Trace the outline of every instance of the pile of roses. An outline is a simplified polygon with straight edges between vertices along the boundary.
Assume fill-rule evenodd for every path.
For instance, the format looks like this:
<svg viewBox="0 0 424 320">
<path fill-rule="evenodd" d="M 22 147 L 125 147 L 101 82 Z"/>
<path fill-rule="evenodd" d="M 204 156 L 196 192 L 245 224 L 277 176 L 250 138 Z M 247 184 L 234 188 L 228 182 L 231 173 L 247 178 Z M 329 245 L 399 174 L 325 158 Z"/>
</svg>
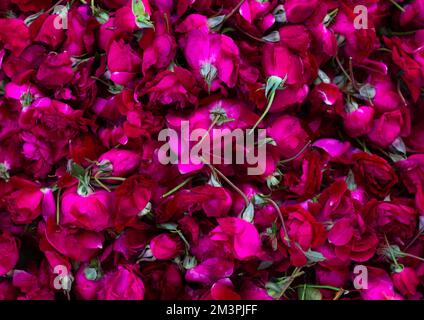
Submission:
<svg viewBox="0 0 424 320">
<path fill-rule="evenodd" d="M 424 299 L 424 0 L 8 0 L 0 1 L 0 299 L 282 299 Z M 247 176 L 245 165 L 162 165 L 158 156 L 160 130 L 178 127 L 184 119 L 200 128 L 265 129 L 267 152 L 263 175 Z"/>
</svg>

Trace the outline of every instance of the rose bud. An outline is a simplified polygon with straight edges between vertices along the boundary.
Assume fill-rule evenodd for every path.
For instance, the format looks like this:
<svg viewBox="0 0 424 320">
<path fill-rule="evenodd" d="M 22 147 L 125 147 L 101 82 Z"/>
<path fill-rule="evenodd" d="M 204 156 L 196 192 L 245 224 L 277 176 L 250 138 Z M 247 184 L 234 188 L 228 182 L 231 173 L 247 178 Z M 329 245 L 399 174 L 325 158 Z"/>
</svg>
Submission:
<svg viewBox="0 0 424 320">
<path fill-rule="evenodd" d="M 78 194 L 76 187 L 65 191 L 62 196 L 61 207 L 61 221 L 64 225 L 68 225 L 98 232 L 107 228 L 110 224 L 111 214 L 110 209 L 113 205 L 113 201 L 111 193 L 103 190 L 99 190 L 84 196 Z"/>
<path fill-rule="evenodd" d="M 87 300 L 92 300 L 96 299 L 99 291 L 101 287 L 101 281 L 99 281 L 99 272 L 96 268 L 88 266 L 87 264 L 83 264 L 78 270 L 75 277 L 75 283 L 74 287 L 76 294 L 80 299 Z"/>
<path fill-rule="evenodd" d="M 151 250 L 153 255 L 156 259 L 162 260 L 166 260 L 173 259 L 181 253 L 183 249 L 183 244 L 179 236 L 174 234 L 164 233 L 157 236 L 151 240 L 150 245 Z"/>
<path fill-rule="evenodd" d="M 99 298 L 105 300 L 144 300 L 145 288 L 143 282 L 139 276 L 137 276 L 130 266 L 126 266 L 126 267 L 119 265 L 116 271 L 111 272 L 106 275 L 103 281 L 103 288 L 99 294 Z"/>
<path fill-rule="evenodd" d="M 271 124 L 267 130 L 269 136 L 274 139 L 281 154 L 284 158 L 288 158 L 292 157 L 301 151 L 305 146 L 309 140 L 308 135 L 302 127 L 300 122 L 298 118 L 293 116 L 285 115 L 280 117 Z"/>
<path fill-rule="evenodd" d="M 14 189 L 12 193 L 6 197 L 6 202 L 13 222 L 17 224 L 26 224 L 30 223 L 40 215 L 43 207 L 43 199 L 46 196 L 51 198 L 51 193 L 46 189 L 44 193 L 42 188 L 37 183 L 20 178 L 12 177 L 10 181 Z M 45 205 L 49 201 L 45 201 Z"/>
<path fill-rule="evenodd" d="M 395 288 L 400 291 L 403 295 L 412 295 L 416 294 L 417 290 L 417 287 L 419 283 L 419 280 L 416 274 L 415 270 L 409 267 L 405 267 L 402 271 L 392 273 L 392 277 Z"/>
<path fill-rule="evenodd" d="M 132 151 L 126 150 L 116 149 L 112 149 L 99 157 L 98 161 L 103 168 L 104 165 L 106 171 L 110 171 L 110 175 L 114 177 L 124 177 L 129 175 L 137 170 L 139 166 L 141 161 L 141 157 L 136 153 Z"/>
<path fill-rule="evenodd" d="M 15 238 L 8 233 L 4 232 L 4 233 L 0 235 L 0 276 L 4 276 L 6 274 L 14 268 L 18 260 L 19 256 L 19 252 L 17 242 Z"/>
<path fill-rule="evenodd" d="M 173 71 L 168 70 L 164 70 L 157 74 L 153 81 L 146 83 L 143 93 L 148 95 L 150 104 L 171 105 L 169 104 L 175 105 L 180 108 L 185 108 L 186 106 L 193 105 L 197 106 L 198 103 L 197 94 L 200 90 L 196 85 L 196 81 L 191 72 L 181 67 L 175 66 Z"/>
<path fill-rule="evenodd" d="M 218 219 L 219 226 L 211 231 L 211 239 L 226 246 L 229 250 L 233 252 L 234 257 L 239 260 L 247 260 L 258 255 L 261 250 L 261 240 L 258 231 L 254 225 L 242 219 L 238 218 L 229 217 Z"/>
<path fill-rule="evenodd" d="M 374 109 L 371 107 L 365 106 L 361 106 L 349 112 L 346 112 L 343 116 L 343 121 L 344 127 L 348 135 L 353 138 L 368 134 L 372 129 L 373 125 L 374 113 Z"/>
<path fill-rule="evenodd" d="M 55 28 L 56 19 L 60 16 L 56 15 L 50 15 L 45 13 L 36 20 L 31 24 L 30 29 L 32 32 L 36 33 L 34 41 L 41 42 L 51 47 L 55 50 L 58 48 L 65 38 L 65 30 L 60 28 Z"/>
<path fill-rule="evenodd" d="M 130 45 L 123 42 L 123 40 L 118 41 L 114 41 L 111 45 L 109 49 L 107 57 L 108 61 L 108 67 L 111 73 L 111 80 L 119 85 L 124 85 L 134 79 L 137 74 L 141 71 L 141 60 L 137 53 L 132 49 Z"/>
<path fill-rule="evenodd" d="M 387 112 L 382 115 L 382 116 L 375 120 L 373 126 L 372 131 L 368 134 L 368 138 L 374 143 L 379 146 L 385 148 L 392 144 L 399 136 L 403 127 L 404 121 L 401 110 L 395 110 L 397 111 Z"/>
<path fill-rule="evenodd" d="M 217 281 L 223 278 L 229 278 L 233 274 L 234 268 L 234 262 L 231 260 L 227 260 L 219 258 L 211 258 L 205 260 L 193 268 L 187 270 L 185 277 L 186 281 L 190 282 L 203 283 L 201 284 L 211 285 Z"/>
</svg>

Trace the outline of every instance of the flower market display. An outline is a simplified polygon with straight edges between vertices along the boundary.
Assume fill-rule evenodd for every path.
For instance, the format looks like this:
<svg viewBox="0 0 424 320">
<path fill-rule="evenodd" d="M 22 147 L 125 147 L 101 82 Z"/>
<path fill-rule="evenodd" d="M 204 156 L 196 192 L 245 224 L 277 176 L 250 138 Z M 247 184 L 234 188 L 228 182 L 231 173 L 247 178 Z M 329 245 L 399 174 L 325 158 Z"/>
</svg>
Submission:
<svg viewBox="0 0 424 320">
<path fill-rule="evenodd" d="M 0 300 L 424 300 L 424 0 L 0 0 Z"/>
</svg>

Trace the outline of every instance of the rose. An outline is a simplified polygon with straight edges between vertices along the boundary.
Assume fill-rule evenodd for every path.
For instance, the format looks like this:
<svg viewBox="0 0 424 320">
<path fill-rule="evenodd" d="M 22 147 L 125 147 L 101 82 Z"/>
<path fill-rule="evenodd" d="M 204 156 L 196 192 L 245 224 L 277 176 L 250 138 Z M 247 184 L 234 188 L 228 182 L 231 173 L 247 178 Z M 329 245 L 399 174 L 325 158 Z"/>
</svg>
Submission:
<svg viewBox="0 0 424 320">
<path fill-rule="evenodd" d="M 416 209 L 410 206 L 411 204 L 405 201 L 378 201 L 373 199 L 369 202 L 366 205 L 363 209 L 363 213 L 366 223 L 373 227 L 382 234 L 385 234 L 392 239 L 398 240 L 412 238 L 414 235 L 416 229 L 417 219 L 417 213 Z"/>
<path fill-rule="evenodd" d="M 233 253 L 235 258 L 241 260 L 248 260 L 256 256 L 260 253 L 261 245 L 261 241 L 257 230 L 254 225 L 242 219 L 230 217 L 231 218 L 222 218 L 218 219 L 219 226 L 211 231 L 211 239 L 214 241 L 220 242 L 226 245 Z"/>
<path fill-rule="evenodd" d="M 400 23 L 402 27 L 407 26 L 422 28 L 424 25 L 424 13 L 422 9 L 424 5 L 423 0 L 415 0 L 411 2 L 404 6 L 404 9 L 402 13 L 401 11 L 400 18 Z"/>
<path fill-rule="evenodd" d="M 144 300 L 145 290 L 143 282 L 139 276 L 135 273 L 135 269 L 131 266 L 126 266 L 118 265 L 116 270 L 112 271 L 105 275 L 103 282 L 103 287 L 99 294 L 99 299 L 106 300 Z"/>
<path fill-rule="evenodd" d="M 27 47 L 23 50 L 19 56 L 10 56 L 9 58 L 5 59 L 2 65 L 2 68 L 6 75 L 8 75 L 14 82 L 19 83 L 25 82 L 30 80 L 36 73 L 41 63 L 44 59 L 47 54 L 47 49 L 43 46 L 39 44 L 35 44 Z"/>
<path fill-rule="evenodd" d="M 183 244 L 179 236 L 175 234 L 164 233 L 157 236 L 151 240 L 150 245 L 151 250 L 153 255 L 156 259 L 162 260 L 166 260 L 173 259 L 181 253 L 183 248 Z"/>
<path fill-rule="evenodd" d="M 132 80 L 141 70 L 141 60 L 135 51 L 131 47 L 130 45 L 126 43 L 122 40 L 112 42 L 112 43 L 108 51 L 107 59 L 108 63 L 108 67 L 111 73 L 111 80 L 120 85 L 125 85 Z"/>
<path fill-rule="evenodd" d="M 317 24 L 321 22 L 324 17 L 328 7 L 324 4 L 320 4 L 318 0 L 314 0 L 310 1 L 306 0 L 287 0 L 284 4 L 285 9 L 288 22 L 291 23 L 298 24 L 307 21 L 311 24 Z"/>
<path fill-rule="evenodd" d="M 216 91 L 224 84 L 230 88 L 234 87 L 238 78 L 239 62 L 239 50 L 233 39 L 223 34 L 210 33 L 198 30 L 193 30 L 188 33 L 183 44 L 183 48 L 186 59 L 195 76 L 203 85 L 205 89 L 212 92 Z M 198 50 L 192 50 L 192 48 L 198 48 Z"/>
<path fill-rule="evenodd" d="M 368 275 L 368 290 L 360 290 L 361 295 L 364 300 L 402 300 L 402 297 L 395 293 L 392 282 L 388 274 L 383 269 L 372 267 L 367 267 Z"/>
<path fill-rule="evenodd" d="M 401 110 L 394 111 L 385 113 L 374 121 L 373 129 L 371 131 L 368 135 L 369 139 L 377 145 L 381 147 L 387 147 L 391 145 L 400 134 L 403 127 L 404 121 Z"/>
<path fill-rule="evenodd" d="M 105 167 L 104 171 L 114 177 L 124 177 L 129 175 L 137 170 L 140 164 L 141 160 L 140 155 L 133 151 L 120 149 L 112 149 L 103 154 L 99 157 L 98 162 Z"/>
<path fill-rule="evenodd" d="M 77 295 L 80 299 L 87 300 L 93 300 L 97 298 L 98 293 L 101 289 L 101 281 L 99 281 L 99 277 L 98 270 L 95 268 L 90 266 L 86 264 L 82 264 L 78 270 L 75 277 L 75 290 Z"/>
<path fill-rule="evenodd" d="M 130 111 L 126 114 L 127 120 L 124 124 L 124 133 L 130 138 L 142 138 L 144 137 L 149 138 L 159 132 L 163 125 L 163 118 L 159 117 L 148 111 L 136 110 L 138 111 Z"/>
<path fill-rule="evenodd" d="M 379 241 L 375 233 L 370 228 L 364 227 L 362 217 L 358 216 L 353 216 L 340 219 L 334 222 L 328 234 L 328 241 L 335 246 L 334 253 L 340 260 L 345 261 L 351 260 L 359 262 L 363 262 L 368 260 L 373 257 L 376 251 Z"/>
<path fill-rule="evenodd" d="M 370 107 L 366 106 L 361 106 L 357 109 L 350 112 L 346 112 L 343 116 L 343 121 L 344 127 L 348 135 L 353 138 L 361 136 L 370 133 L 373 127 L 374 113 L 374 109 Z"/>
<path fill-rule="evenodd" d="M 114 223 L 117 226 L 124 226 L 130 222 L 145 210 L 148 203 L 152 195 L 152 190 L 154 190 L 155 183 L 143 176 L 133 176 L 129 178 L 115 190 L 115 209 L 113 217 Z"/>
<path fill-rule="evenodd" d="M 109 192 L 101 190 L 85 195 L 81 195 L 77 192 L 77 188 L 75 187 L 65 191 L 61 198 L 61 220 L 64 225 L 76 227 L 99 232 L 110 226 L 111 214 L 111 208 L 113 200 Z"/>
<path fill-rule="evenodd" d="M 167 25 L 167 21 L 164 15 L 158 12 L 153 14 L 154 32 L 154 36 L 148 38 L 144 36 L 142 40 L 142 45 L 145 49 L 143 55 L 142 71 L 145 74 L 153 67 L 158 70 L 168 66 L 175 57 L 176 48 L 176 44 L 175 40 L 169 32 Z"/>
<path fill-rule="evenodd" d="M 298 118 L 290 115 L 283 115 L 275 120 L 267 129 L 267 132 L 271 138 L 273 138 L 276 143 L 282 157 L 289 158 L 295 155 L 302 150 L 308 141 L 308 136 L 307 132 L 303 129 L 302 125 Z"/>
<path fill-rule="evenodd" d="M 149 95 L 149 104 L 154 104 L 167 105 L 174 104 L 181 109 L 191 105 L 197 106 L 198 102 L 196 93 L 200 91 L 199 90 L 196 85 L 196 81 L 190 72 L 183 68 L 176 66 L 172 70 L 164 70 L 157 74 L 153 81 L 147 83 L 143 93 Z"/>
<path fill-rule="evenodd" d="M 398 178 L 392 167 L 388 163 L 386 160 L 378 156 L 362 152 L 360 152 L 353 155 L 352 158 L 354 165 L 353 169 L 356 181 L 366 189 L 371 194 L 378 197 L 386 197 L 390 192 L 392 187 L 398 182 Z"/>
<path fill-rule="evenodd" d="M 66 40 L 64 44 L 64 50 L 68 51 L 71 55 L 76 56 L 81 56 L 86 53 L 90 53 L 94 50 L 95 38 L 94 32 L 96 25 L 96 21 L 91 15 L 87 6 L 82 6 L 78 7 L 74 6 L 67 12 L 67 21 Z"/>
<path fill-rule="evenodd" d="M 289 239 L 296 243 L 305 251 L 318 246 L 322 244 L 325 240 L 326 233 L 323 224 L 318 222 L 311 214 L 311 213 L 299 206 L 293 206 L 285 208 L 285 215 L 288 215 L 287 226 L 286 224 Z M 286 238 L 283 232 L 282 234 L 282 238 Z M 284 229 L 279 229 L 282 231 Z"/>
<path fill-rule="evenodd" d="M 289 254 L 290 252 L 291 263 L 295 266 L 302 266 L 306 264 L 307 260 L 303 252 L 305 252 L 324 243 L 325 239 L 325 230 L 323 224 L 316 221 L 316 219 L 306 210 L 299 206 L 292 206 L 284 209 L 285 213 L 288 218 L 286 225 L 288 235 L 285 235 L 284 228 L 280 228 L 280 236 L 286 243 L 290 241 Z"/>
<path fill-rule="evenodd" d="M 59 87 L 63 86 L 67 84 L 73 79 L 74 73 L 72 66 L 71 57 L 67 52 L 59 53 L 52 52 L 47 55 L 44 60 L 41 64 L 36 75 L 36 79 L 40 85 L 48 87 Z"/>
<path fill-rule="evenodd" d="M 3 43 L 5 48 L 12 51 L 16 56 L 20 55 L 25 48 L 30 44 L 31 40 L 31 36 L 28 28 L 25 24 L 23 20 L 19 19 L 0 19 L 0 43 L 4 42 Z"/>
<path fill-rule="evenodd" d="M 36 20 L 31 24 L 30 29 L 34 36 L 34 40 L 44 43 L 50 46 L 54 49 L 57 49 L 65 39 L 65 29 L 55 28 L 55 20 L 60 16 L 56 15 L 43 14 Z"/>
<path fill-rule="evenodd" d="M 13 236 L 6 232 L 3 232 L 0 236 L 0 276 L 3 276 L 13 269 L 18 261 L 19 257 L 19 253 L 17 240 Z"/>
<path fill-rule="evenodd" d="M 419 284 L 419 280 L 415 271 L 415 270 L 409 267 L 406 267 L 401 270 L 402 271 L 396 272 L 395 271 L 392 275 L 393 282 L 396 289 L 400 291 L 403 295 L 415 295 L 417 291 L 417 288 Z"/>
<path fill-rule="evenodd" d="M 103 247 L 104 238 L 103 234 L 91 231 L 87 231 L 75 228 L 68 228 L 60 226 L 57 226 L 55 221 L 49 219 L 46 224 L 40 223 L 38 227 L 40 236 L 45 237 L 49 244 L 60 253 L 67 257 L 75 260 L 84 262 L 89 260 L 100 252 Z"/>
<path fill-rule="evenodd" d="M 193 268 L 187 270 L 185 277 L 186 281 L 207 284 L 205 285 L 210 285 L 223 278 L 229 278 L 233 274 L 234 266 L 233 261 L 219 258 L 211 258 L 205 260 Z"/>
<path fill-rule="evenodd" d="M 41 187 L 35 183 L 21 178 L 13 177 L 11 181 L 14 191 L 9 195 L 6 198 L 8 209 L 11 215 L 11 219 L 18 224 L 29 224 L 39 216 L 41 212 L 44 195 Z"/>
<path fill-rule="evenodd" d="M 284 175 L 284 184 L 287 185 L 289 191 L 295 194 L 304 198 L 308 198 L 313 196 L 319 190 L 323 176 L 322 177 L 322 173 L 324 162 L 320 155 L 318 151 L 314 150 L 306 153 L 299 166 L 300 168 Z"/>
</svg>

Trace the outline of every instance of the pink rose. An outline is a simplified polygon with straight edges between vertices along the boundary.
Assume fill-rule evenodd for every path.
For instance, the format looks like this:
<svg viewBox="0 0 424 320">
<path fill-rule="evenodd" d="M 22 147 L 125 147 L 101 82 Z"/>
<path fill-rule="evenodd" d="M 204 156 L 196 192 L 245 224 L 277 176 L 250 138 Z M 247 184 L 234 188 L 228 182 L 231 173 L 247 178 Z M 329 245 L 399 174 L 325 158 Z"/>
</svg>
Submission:
<svg viewBox="0 0 424 320">
<path fill-rule="evenodd" d="M 118 265 L 117 269 L 105 275 L 103 282 L 103 287 L 99 294 L 99 299 L 106 300 L 143 300 L 145 293 L 145 288 L 143 282 L 139 276 L 134 272 L 131 266 L 126 267 L 121 265 Z"/>
<path fill-rule="evenodd" d="M 183 248 L 183 244 L 179 236 L 175 234 L 164 233 L 157 236 L 151 240 L 150 245 L 151 250 L 154 257 L 160 260 L 167 260 L 175 258 L 176 256 L 180 254 Z"/>
</svg>

